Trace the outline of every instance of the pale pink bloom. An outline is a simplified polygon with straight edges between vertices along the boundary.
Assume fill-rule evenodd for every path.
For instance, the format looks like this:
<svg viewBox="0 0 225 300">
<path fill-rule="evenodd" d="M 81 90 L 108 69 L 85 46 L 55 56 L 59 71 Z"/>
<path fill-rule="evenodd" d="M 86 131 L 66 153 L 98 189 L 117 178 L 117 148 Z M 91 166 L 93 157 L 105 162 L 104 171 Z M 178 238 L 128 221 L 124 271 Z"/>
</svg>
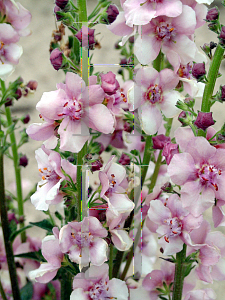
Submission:
<svg viewBox="0 0 225 300">
<path fill-rule="evenodd" d="M 169 197 L 165 206 L 161 200 L 155 200 L 151 201 L 150 206 L 148 213 L 148 216 L 150 220 L 158 225 L 158 229 L 156 231 L 160 237 L 159 244 L 162 246 L 164 255 L 173 255 L 173 254 L 181 251 L 183 247 L 183 243 L 190 243 L 190 238 L 189 234 L 193 229 L 198 228 L 203 220 L 203 217 L 201 216 L 197 218 L 193 217 L 187 210 L 182 207 L 182 204 L 178 196 L 174 194 Z"/>
<path fill-rule="evenodd" d="M 186 64 L 194 59 L 197 48 L 195 44 L 189 37 L 194 33 L 196 25 L 196 16 L 194 10 L 190 7 L 186 5 L 183 5 L 182 13 L 178 17 L 172 18 L 164 16 L 157 17 L 153 19 L 149 24 L 142 26 L 140 30 L 139 35 L 136 40 L 134 46 L 134 52 L 138 59 L 141 64 L 147 64 L 154 60 L 158 56 L 160 48 L 176 71 L 180 64 Z M 186 51 L 187 48 L 190 51 Z"/>
<path fill-rule="evenodd" d="M 176 17 L 182 13 L 182 5 L 181 1 L 177 0 L 149 0 L 145 1 L 141 0 L 126 0 L 123 5 L 123 7 L 125 14 L 126 23 L 128 26 L 139 25 L 144 25 L 148 23 L 154 18 L 163 15 L 170 17 Z"/>
<path fill-rule="evenodd" d="M 212 217 L 214 225 L 215 228 L 219 226 L 225 226 L 225 214 L 222 208 L 225 204 L 225 202 L 221 200 L 219 200 L 217 199 L 216 203 L 212 208 Z"/>
<path fill-rule="evenodd" d="M 199 279 L 209 283 L 211 283 L 215 280 L 225 280 L 225 273 L 224 269 L 225 261 L 223 257 L 225 256 L 225 235 L 218 231 L 212 232 L 210 226 L 208 222 L 204 220 L 199 228 L 193 230 L 191 234 L 192 244 L 192 249 L 197 250 L 199 249 L 199 253 L 197 258 L 198 262 L 197 268 L 195 269 Z"/>
<path fill-rule="evenodd" d="M 64 255 L 61 251 L 60 247 L 59 246 L 59 231 L 57 227 L 53 227 L 53 234 L 55 235 L 49 235 L 45 237 L 42 241 L 42 254 L 47 261 L 47 263 L 42 263 L 38 269 L 30 272 L 29 274 L 29 278 L 38 282 L 42 283 L 46 283 L 52 280 L 56 275 L 58 270 L 61 266 L 61 262 L 63 261 Z"/>
<path fill-rule="evenodd" d="M 76 275 L 73 281 L 73 291 L 70 297 L 70 300 L 88 300 L 93 299 L 97 300 L 110 299 L 124 300 L 128 300 L 129 295 L 128 294 L 128 289 L 125 282 L 121 280 L 114 278 L 109 281 L 108 272 L 109 267 L 106 263 L 101 266 L 92 266 L 84 273 L 80 273 Z"/>
<path fill-rule="evenodd" d="M 176 154 L 173 157 L 168 168 L 168 173 L 175 184 L 182 185 L 181 190 L 181 199 L 184 207 L 195 216 L 198 216 L 208 208 L 214 204 L 214 198 L 225 200 L 225 188 L 224 184 L 225 176 L 225 149 L 217 149 L 209 144 L 209 143 L 204 137 L 194 137 L 184 143 L 182 138 L 181 150 L 185 151 L 184 153 Z"/>
<path fill-rule="evenodd" d="M 11 24 L 18 34 L 20 36 L 26 36 L 30 34 L 31 30 L 27 28 L 30 23 L 32 18 L 31 13 L 18 2 L 13 2 L 9 0 L 3 0 L 4 7 L 3 10 L 4 14 L 6 14 L 6 22 Z"/>
<path fill-rule="evenodd" d="M 57 204 L 63 201 L 64 193 L 60 191 L 60 186 L 63 180 L 67 179 L 62 172 L 62 166 L 64 171 L 70 175 L 75 182 L 76 180 L 76 168 L 78 168 L 65 160 L 62 160 L 59 153 L 57 152 L 46 149 L 43 144 L 42 148 L 35 151 L 36 155 L 36 159 L 38 163 L 38 168 L 42 179 L 37 186 L 37 190 L 31 197 L 31 201 L 34 206 L 39 210 L 48 210 L 49 206 L 53 204 Z"/>
<path fill-rule="evenodd" d="M 188 292 L 185 297 L 184 300 L 212 300 L 216 299 L 216 295 L 214 291 L 212 289 L 208 288 L 209 289 L 201 290 L 196 290 Z"/>
<path fill-rule="evenodd" d="M 131 212 L 134 207 L 134 203 L 130 200 L 125 192 L 127 187 L 128 187 L 128 183 L 126 179 L 126 170 L 123 166 L 118 164 L 114 162 L 115 156 L 112 156 L 106 165 L 103 171 L 99 171 L 99 178 L 102 186 L 102 190 L 100 196 L 106 200 L 108 204 L 108 208 L 117 218 L 120 213 L 124 213 Z"/>
<path fill-rule="evenodd" d="M 66 225 L 61 228 L 59 236 L 60 248 L 63 253 L 67 253 L 72 261 L 78 263 L 81 270 L 84 266 L 88 266 L 90 262 L 95 265 L 99 266 L 103 264 L 107 259 L 107 242 L 101 238 L 108 236 L 108 231 L 104 228 L 97 218 L 89 216 L 91 217 L 86 217 L 80 222 L 70 222 Z"/>
<path fill-rule="evenodd" d="M 151 67 L 140 68 L 137 73 L 135 79 L 136 85 L 135 83 L 134 88 L 129 90 L 128 98 L 130 105 L 130 110 L 134 110 L 138 107 L 138 113 L 142 128 L 147 134 L 151 135 L 156 133 L 159 129 L 162 123 L 162 116 L 161 111 L 168 118 L 174 117 L 178 113 L 178 109 L 175 105 L 178 100 L 183 97 L 177 92 L 173 90 L 179 82 L 178 76 L 174 74 L 172 70 L 166 69 L 159 72 Z"/>
<path fill-rule="evenodd" d="M 104 97 L 104 92 L 99 85 L 91 85 L 86 87 L 85 82 L 76 74 L 68 72 L 66 75 L 66 84 L 61 83 L 57 85 L 58 90 L 44 93 L 40 101 L 38 102 L 37 107 L 43 117 L 52 120 L 60 120 L 59 124 L 58 133 L 60 136 L 60 149 L 66 151 L 79 152 L 89 137 L 89 127 L 106 134 L 112 133 L 114 129 L 114 119 L 112 115 L 105 105 L 102 104 Z"/>
</svg>

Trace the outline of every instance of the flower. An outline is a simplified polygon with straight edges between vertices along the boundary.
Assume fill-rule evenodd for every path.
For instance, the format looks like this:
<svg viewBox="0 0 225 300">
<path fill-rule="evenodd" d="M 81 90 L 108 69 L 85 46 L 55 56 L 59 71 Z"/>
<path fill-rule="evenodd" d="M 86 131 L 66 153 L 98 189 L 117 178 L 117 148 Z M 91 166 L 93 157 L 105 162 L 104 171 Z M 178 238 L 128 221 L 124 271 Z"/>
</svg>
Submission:
<svg viewBox="0 0 225 300">
<path fill-rule="evenodd" d="M 92 266 L 84 273 L 80 273 L 75 276 L 73 283 L 73 291 L 70 297 L 70 300 L 86 300 L 93 299 L 98 300 L 107 299 L 128 300 L 128 289 L 125 282 L 121 280 L 114 278 L 109 281 L 108 272 L 109 267 L 106 263 L 101 266 Z"/>
<path fill-rule="evenodd" d="M 89 264 L 89 260 L 93 264 L 99 266 L 103 264 L 107 259 L 107 243 L 102 238 L 107 236 L 108 234 L 107 230 L 103 227 L 97 218 L 89 216 L 91 217 L 86 217 L 80 222 L 70 222 L 66 225 L 62 227 L 59 234 L 59 238 L 60 248 L 63 253 L 67 253 L 72 261 L 78 263 L 81 271 L 84 266 L 86 266 Z"/>
<path fill-rule="evenodd" d="M 172 70 L 167 69 L 157 72 L 154 68 L 150 67 L 145 67 L 138 70 L 135 79 L 136 83 L 133 88 L 129 90 L 128 98 L 130 106 L 130 110 L 135 110 L 137 107 L 138 109 L 139 118 L 141 122 L 142 128 L 147 134 L 152 135 L 156 133 L 159 129 L 162 123 L 162 116 L 161 111 L 168 118 L 174 117 L 177 113 L 178 109 L 175 105 L 178 99 L 182 97 L 177 91 L 173 91 L 177 84 L 179 80 L 177 74 L 176 76 Z"/>
</svg>

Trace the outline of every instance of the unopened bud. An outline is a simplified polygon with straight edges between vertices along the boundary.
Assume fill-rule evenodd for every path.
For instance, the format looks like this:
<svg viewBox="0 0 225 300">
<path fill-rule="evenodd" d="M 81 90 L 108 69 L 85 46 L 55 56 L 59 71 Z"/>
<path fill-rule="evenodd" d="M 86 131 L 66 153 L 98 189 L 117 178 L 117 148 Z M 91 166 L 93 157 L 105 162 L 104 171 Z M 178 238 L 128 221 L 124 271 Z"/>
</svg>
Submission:
<svg viewBox="0 0 225 300">
<path fill-rule="evenodd" d="M 93 172 L 98 171 L 102 168 L 103 164 L 103 162 L 101 158 L 100 156 L 100 158 L 96 160 L 96 161 L 91 163 L 91 171 Z"/>
<path fill-rule="evenodd" d="M 224 101 L 225 101 L 225 85 L 223 86 L 221 86 L 221 100 Z"/>
<path fill-rule="evenodd" d="M 12 106 L 13 104 L 13 102 L 11 98 L 7 98 L 6 100 L 7 100 L 5 103 L 5 107 Z"/>
<path fill-rule="evenodd" d="M 195 122 L 194 123 L 197 127 L 203 130 L 205 130 L 209 127 L 213 125 L 214 125 L 215 122 L 214 121 L 212 117 L 212 112 L 200 112 L 199 110 L 198 115 Z"/>
<path fill-rule="evenodd" d="M 28 113 L 26 116 L 21 118 L 21 121 L 24 123 L 22 124 L 26 124 L 29 123 L 30 119 L 30 117 Z"/>
<path fill-rule="evenodd" d="M 192 116 L 190 112 L 187 112 L 183 111 L 179 114 L 178 119 L 184 127 L 185 126 L 186 126 L 190 124 L 191 121 L 192 123 Z"/>
<path fill-rule="evenodd" d="M 55 3 L 59 8 L 64 9 L 68 3 L 68 0 L 55 0 Z"/>
<path fill-rule="evenodd" d="M 170 142 L 170 137 L 168 137 L 162 134 L 152 137 L 153 147 L 153 149 L 157 149 L 162 150 L 164 147 L 165 143 Z"/>
<path fill-rule="evenodd" d="M 209 21 L 213 21 L 217 20 L 219 16 L 219 12 L 217 7 L 213 7 L 215 8 L 211 8 L 208 12 L 206 16 L 206 20 Z"/>
<path fill-rule="evenodd" d="M 106 11 L 109 24 L 113 23 L 116 19 L 119 13 L 119 11 L 116 5 L 112 4 L 110 5 L 109 6 Z"/>
<path fill-rule="evenodd" d="M 30 80 L 27 84 L 27 87 L 31 90 L 36 90 L 38 85 L 38 82 L 34 80 Z"/>
<path fill-rule="evenodd" d="M 225 26 L 222 26 L 221 31 L 219 37 L 220 39 L 222 44 L 225 44 Z"/>
<path fill-rule="evenodd" d="M 28 159 L 26 155 L 24 155 L 20 157 L 19 161 L 19 165 L 25 167 L 28 165 Z"/>
<path fill-rule="evenodd" d="M 65 65 L 64 59 L 64 55 L 63 55 L 62 51 L 61 51 L 57 48 L 55 48 L 51 53 L 50 55 L 50 59 L 51 63 L 54 68 L 54 69 L 58 71 L 60 69 Z"/>
<path fill-rule="evenodd" d="M 162 155 L 165 156 L 166 160 L 166 162 L 169 166 L 171 160 L 174 155 L 179 153 L 178 144 L 174 144 L 169 142 L 167 143 L 166 143 L 163 149 Z"/>
<path fill-rule="evenodd" d="M 123 165 L 129 165 L 130 164 L 130 160 L 131 160 L 129 156 L 127 154 L 123 153 L 122 154 L 119 160 L 119 163 Z"/>
<path fill-rule="evenodd" d="M 192 76 L 196 78 L 198 80 L 200 79 L 206 74 L 205 65 L 204 63 L 197 63 L 193 65 L 192 72 Z"/>
</svg>

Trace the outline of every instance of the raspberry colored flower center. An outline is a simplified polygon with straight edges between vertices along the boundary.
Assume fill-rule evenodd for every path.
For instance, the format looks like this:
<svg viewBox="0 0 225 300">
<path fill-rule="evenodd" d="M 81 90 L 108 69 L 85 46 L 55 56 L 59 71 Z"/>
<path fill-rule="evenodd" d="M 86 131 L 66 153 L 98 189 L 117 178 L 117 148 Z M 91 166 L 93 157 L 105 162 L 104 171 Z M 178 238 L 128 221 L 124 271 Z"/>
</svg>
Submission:
<svg viewBox="0 0 225 300">
<path fill-rule="evenodd" d="M 149 87 L 145 95 L 145 99 L 148 101 L 149 101 L 153 104 L 158 103 L 156 102 L 161 102 L 162 100 L 162 91 L 160 87 L 156 84 L 154 85 Z"/>
<path fill-rule="evenodd" d="M 215 189 L 217 192 L 218 188 L 217 181 L 218 176 L 220 176 L 222 172 L 221 171 L 221 170 L 216 168 L 215 166 L 211 165 L 203 165 L 198 171 L 198 177 L 199 177 L 202 184 L 212 185 Z"/>
<path fill-rule="evenodd" d="M 63 110 L 61 114 L 58 114 L 58 116 L 68 116 L 73 120 L 80 120 L 82 116 L 83 112 L 82 105 L 80 102 L 75 99 L 69 101 L 64 104 Z"/>
<path fill-rule="evenodd" d="M 165 22 L 161 22 L 156 28 L 156 34 L 158 38 L 159 39 L 169 41 L 169 40 L 173 41 L 176 34 L 175 33 L 175 28 L 171 26 L 171 24 Z"/>
<path fill-rule="evenodd" d="M 168 226 L 168 232 L 164 237 L 165 241 L 169 243 L 169 239 L 170 237 L 174 237 L 180 235 L 182 230 L 182 225 L 180 221 L 177 217 L 173 217 L 175 218 L 170 218 L 164 221 Z"/>
<path fill-rule="evenodd" d="M 191 74 L 190 73 L 192 69 L 192 64 L 190 63 L 186 64 L 188 65 L 183 65 L 181 64 L 177 72 L 177 73 L 179 76 L 180 77 L 189 79 L 191 78 Z"/>
<path fill-rule="evenodd" d="M 90 232 L 79 232 L 75 234 L 73 233 L 71 233 L 71 235 L 73 239 L 73 243 L 77 245 L 80 249 L 85 247 L 89 247 L 93 241 L 93 237 Z"/>
<path fill-rule="evenodd" d="M 95 284 L 89 291 L 89 293 L 90 299 L 97 300 L 113 299 L 109 296 L 109 291 L 108 282 L 104 280 L 105 281 L 101 280 L 97 283 L 95 283 Z"/>
<path fill-rule="evenodd" d="M 45 167 L 41 169 L 39 169 L 40 174 L 41 172 L 42 180 L 55 181 L 59 180 L 61 178 L 55 171 L 48 167 L 49 168 Z"/>
</svg>

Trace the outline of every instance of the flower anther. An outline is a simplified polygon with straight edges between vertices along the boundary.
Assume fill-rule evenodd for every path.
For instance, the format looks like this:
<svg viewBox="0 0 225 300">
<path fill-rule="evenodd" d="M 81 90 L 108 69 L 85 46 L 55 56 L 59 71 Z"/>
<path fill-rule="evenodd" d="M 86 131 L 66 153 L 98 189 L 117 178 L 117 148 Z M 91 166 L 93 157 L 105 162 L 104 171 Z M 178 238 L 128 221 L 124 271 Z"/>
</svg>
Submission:
<svg viewBox="0 0 225 300">
<path fill-rule="evenodd" d="M 151 103 L 153 104 L 158 103 L 162 101 L 162 91 L 160 87 L 156 84 L 151 86 L 150 86 L 147 91 L 145 95 L 145 99 Z"/>
<path fill-rule="evenodd" d="M 156 35 L 159 40 L 174 41 L 174 39 L 176 35 L 175 28 L 170 25 L 172 24 L 165 22 L 161 22 L 156 28 Z"/>
<path fill-rule="evenodd" d="M 211 165 L 204 164 L 198 171 L 198 177 L 199 177 L 202 184 L 205 184 L 210 185 L 210 184 L 214 187 L 217 192 L 218 190 L 218 186 L 216 182 L 218 177 L 219 176 L 223 173 L 222 172 L 221 170 L 216 168 L 215 166 Z"/>
</svg>

